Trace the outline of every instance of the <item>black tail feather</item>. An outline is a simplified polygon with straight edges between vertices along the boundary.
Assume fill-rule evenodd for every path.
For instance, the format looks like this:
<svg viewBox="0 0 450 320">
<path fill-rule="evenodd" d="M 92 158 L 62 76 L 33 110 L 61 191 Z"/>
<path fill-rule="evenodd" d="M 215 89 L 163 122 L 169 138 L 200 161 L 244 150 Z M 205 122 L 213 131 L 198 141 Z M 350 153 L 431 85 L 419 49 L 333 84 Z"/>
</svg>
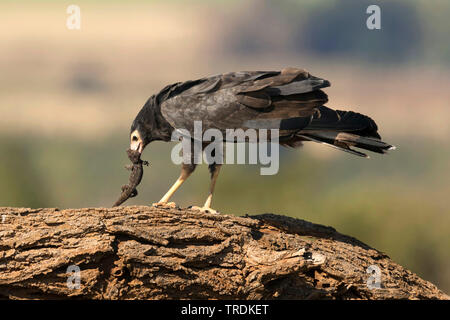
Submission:
<svg viewBox="0 0 450 320">
<path fill-rule="evenodd" d="M 395 147 L 382 141 L 380 136 L 377 132 L 378 128 L 374 120 L 369 117 L 359 113 L 348 111 L 333 110 L 324 106 L 318 108 L 311 121 L 304 129 L 298 132 L 297 136 L 307 140 L 323 143 L 332 147 L 361 156 L 368 157 L 363 153 L 350 148 L 354 147 L 382 154 L 386 153 L 389 150 L 395 149 Z"/>
<path fill-rule="evenodd" d="M 317 108 L 317 113 L 315 113 L 311 122 L 304 130 L 329 130 L 341 132 L 349 132 L 362 136 L 380 139 L 381 138 L 377 132 L 378 128 L 374 120 L 365 115 L 351 111 L 334 110 L 324 106 Z"/>
<path fill-rule="evenodd" d="M 368 157 L 367 154 L 360 152 L 350 148 L 351 147 L 355 147 L 366 150 L 382 154 L 386 154 L 388 150 L 394 150 L 395 147 L 380 140 L 375 138 L 361 136 L 344 132 L 329 132 L 319 132 L 298 134 L 298 136 L 311 141 L 319 142 L 338 149 L 347 152 L 360 156 L 364 157 Z"/>
<path fill-rule="evenodd" d="M 362 157 L 368 158 L 367 154 L 354 150 L 345 145 L 340 146 L 336 145 L 330 141 L 326 141 L 329 139 L 322 139 L 322 138 L 310 135 L 297 135 L 300 137 L 310 141 L 318 142 L 337 149 L 343 151 Z"/>
</svg>

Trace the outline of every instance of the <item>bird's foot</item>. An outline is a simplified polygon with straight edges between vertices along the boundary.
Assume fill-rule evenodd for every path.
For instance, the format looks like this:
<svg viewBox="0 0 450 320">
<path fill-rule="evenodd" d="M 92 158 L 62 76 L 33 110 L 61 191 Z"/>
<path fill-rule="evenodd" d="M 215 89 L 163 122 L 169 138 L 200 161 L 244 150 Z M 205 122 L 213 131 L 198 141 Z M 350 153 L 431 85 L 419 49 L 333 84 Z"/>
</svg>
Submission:
<svg viewBox="0 0 450 320">
<path fill-rule="evenodd" d="M 153 207 L 166 208 L 172 208 L 172 209 L 177 207 L 176 203 L 174 202 L 156 202 L 158 203 L 153 203 L 152 205 Z"/>
<path fill-rule="evenodd" d="M 220 214 L 220 212 L 208 207 L 202 207 L 194 206 L 190 206 L 189 209 L 199 211 L 204 213 L 219 214 Z"/>
</svg>

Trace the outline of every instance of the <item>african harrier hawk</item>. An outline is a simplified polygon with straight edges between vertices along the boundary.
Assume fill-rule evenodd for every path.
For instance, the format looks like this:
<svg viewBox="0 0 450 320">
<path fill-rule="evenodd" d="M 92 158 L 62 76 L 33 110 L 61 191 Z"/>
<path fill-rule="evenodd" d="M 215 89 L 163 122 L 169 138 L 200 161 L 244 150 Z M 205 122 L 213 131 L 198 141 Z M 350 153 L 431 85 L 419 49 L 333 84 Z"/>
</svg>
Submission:
<svg viewBox="0 0 450 320">
<path fill-rule="evenodd" d="M 382 141 L 375 122 L 367 116 L 350 111 L 333 110 L 323 105 L 328 101 L 327 96 L 321 89 L 330 86 L 329 81 L 313 76 L 305 70 L 293 68 L 286 68 L 280 71 L 235 72 L 189 81 L 170 84 L 157 94 L 150 97 L 136 117 L 131 126 L 131 149 L 141 152 L 151 142 L 157 140 L 170 141 L 172 132 L 177 129 L 187 129 L 193 136 L 193 121 L 202 121 L 203 130 L 214 128 L 223 131 L 227 129 L 270 128 L 279 129 L 279 143 L 284 146 L 296 147 L 301 145 L 302 141 L 311 141 L 324 144 L 358 156 L 367 157 L 367 155 L 350 147 L 355 147 L 383 154 L 394 147 Z M 195 164 L 182 164 L 181 174 L 174 184 L 156 205 L 167 205 L 170 198 L 195 169 Z M 221 165 L 212 163 L 209 167 L 211 174 L 211 182 L 208 197 L 203 207 L 197 209 L 215 212 L 210 207 L 215 184 Z"/>
</svg>

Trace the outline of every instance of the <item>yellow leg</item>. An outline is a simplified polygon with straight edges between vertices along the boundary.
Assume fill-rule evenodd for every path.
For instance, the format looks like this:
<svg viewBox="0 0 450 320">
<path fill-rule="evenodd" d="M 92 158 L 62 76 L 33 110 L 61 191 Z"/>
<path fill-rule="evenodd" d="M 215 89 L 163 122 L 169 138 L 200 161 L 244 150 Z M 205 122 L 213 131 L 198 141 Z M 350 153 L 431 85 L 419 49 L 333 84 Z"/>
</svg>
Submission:
<svg viewBox="0 0 450 320">
<path fill-rule="evenodd" d="M 218 213 L 217 211 L 211 208 L 211 204 L 214 191 L 216 182 L 221 168 L 221 165 L 216 164 L 209 168 L 211 168 L 211 181 L 209 190 L 209 194 L 203 206 L 204 207 L 199 207 L 195 206 L 191 209 L 202 211 L 203 212 Z"/>
<path fill-rule="evenodd" d="M 219 174 L 220 173 L 221 165 L 217 165 L 216 164 L 215 169 L 211 174 L 211 180 L 209 194 L 203 208 L 208 209 L 210 209 L 213 194 L 215 187 L 216 182 Z"/>
<path fill-rule="evenodd" d="M 176 181 L 172 186 L 161 199 L 158 203 L 153 203 L 153 206 L 159 206 L 176 207 L 175 203 L 172 202 L 168 203 L 168 202 L 173 195 L 187 179 L 191 174 L 196 166 L 183 165 L 181 173 L 179 177 Z"/>
</svg>

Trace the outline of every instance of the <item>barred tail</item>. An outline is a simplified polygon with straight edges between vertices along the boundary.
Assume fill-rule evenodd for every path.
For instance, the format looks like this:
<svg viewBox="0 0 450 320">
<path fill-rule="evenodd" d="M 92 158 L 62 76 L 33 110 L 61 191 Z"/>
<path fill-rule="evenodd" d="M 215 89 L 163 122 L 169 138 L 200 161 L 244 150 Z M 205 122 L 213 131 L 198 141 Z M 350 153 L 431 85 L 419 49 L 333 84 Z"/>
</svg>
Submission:
<svg viewBox="0 0 450 320">
<path fill-rule="evenodd" d="M 306 140 L 318 142 L 338 149 L 353 154 L 363 157 L 369 157 L 364 153 L 350 148 L 354 147 L 382 154 L 386 153 L 389 150 L 395 150 L 394 146 L 382 141 L 377 131 L 378 129 L 376 123 L 370 118 L 364 115 L 350 111 L 335 111 L 322 105 L 314 116 L 310 124 L 296 135 Z"/>
</svg>

